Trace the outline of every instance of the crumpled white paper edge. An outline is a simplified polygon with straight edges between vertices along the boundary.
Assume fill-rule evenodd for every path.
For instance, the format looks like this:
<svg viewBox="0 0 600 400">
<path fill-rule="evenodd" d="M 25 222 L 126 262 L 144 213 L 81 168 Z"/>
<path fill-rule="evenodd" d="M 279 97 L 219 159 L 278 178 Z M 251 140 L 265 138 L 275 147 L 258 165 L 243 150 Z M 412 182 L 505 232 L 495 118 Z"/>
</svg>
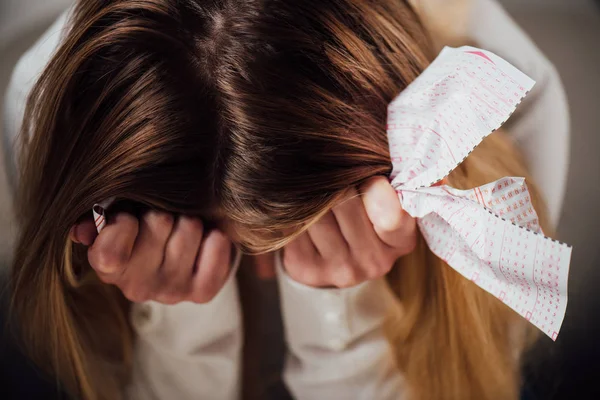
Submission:
<svg viewBox="0 0 600 400">
<path fill-rule="evenodd" d="M 481 141 L 504 123 L 534 84 L 533 80 L 499 57 L 484 50 L 466 46 L 456 49 L 446 47 L 430 66 L 388 106 L 388 137 L 393 165 L 392 182 L 406 211 L 418 220 L 419 226 L 431 250 L 461 274 L 498 298 L 555 340 L 563 320 L 567 303 L 567 281 L 571 251 L 570 247 L 543 235 L 523 177 L 508 177 L 464 192 L 445 185 L 430 187 L 444 178 L 464 160 Z"/>
</svg>

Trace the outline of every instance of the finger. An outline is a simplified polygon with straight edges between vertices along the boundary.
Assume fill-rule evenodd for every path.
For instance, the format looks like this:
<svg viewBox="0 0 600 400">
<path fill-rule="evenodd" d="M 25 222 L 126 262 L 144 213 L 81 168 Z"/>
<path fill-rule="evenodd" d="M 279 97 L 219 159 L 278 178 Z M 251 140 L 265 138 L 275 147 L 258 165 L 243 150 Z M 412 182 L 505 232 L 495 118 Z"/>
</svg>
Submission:
<svg viewBox="0 0 600 400">
<path fill-rule="evenodd" d="M 329 211 L 308 229 L 308 234 L 318 252 L 321 257 L 327 260 L 338 260 L 346 258 L 349 251 L 349 248 L 343 236 L 333 213 Z"/>
<path fill-rule="evenodd" d="M 346 288 L 354 286 L 366 280 L 367 276 L 366 272 L 360 269 L 356 264 L 357 263 L 347 261 L 345 263 L 337 265 L 331 265 L 331 267 L 327 269 L 327 281 L 329 284 L 339 288 Z"/>
<path fill-rule="evenodd" d="M 275 271 L 274 257 L 274 253 L 270 252 L 272 253 L 261 254 L 254 257 L 254 263 L 255 271 L 257 275 L 260 279 L 269 280 L 274 278 L 276 274 Z"/>
<path fill-rule="evenodd" d="M 110 279 L 121 274 L 130 260 L 138 232 L 139 226 L 137 218 L 127 213 L 119 213 L 114 217 L 114 222 L 106 226 L 102 232 L 88 249 L 88 260 L 93 269 L 100 275 L 103 280 L 108 278 Z"/>
<path fill-rule="evenodd" d="M 396 192 L 384 177 L 375 177 L 366 182 L 361 188 L 363 195 L 362 197 L 367 215 L 372 223 L 375 231 L 380 239 L 385 243 L 395 248 L 404 249 L 414 246 L 416 239 L 416 221 L 402 209 L 398 196 Z"/>
<path fill-rule="evenodd" d="M 325 285 L 326 272 L 323 268 L 322 260 L 312 240 L 306 231 L 286 245 L 283 254 L 283 266 L 287 274 L 295 281 L 309 286 L 318 287 Z"/>
<path fill-rule="evenodd" d="M 97 233 L 96 227 L 92 219 L 86 219 L 78 223 L 73 226 L 70 232 L 70 237 L 73 242 L 82 244 L 86 246 L 90 246 L 94 241 L 98 234 Z"/>
<path fill-rule="evenodd" d="M 193 278 L 190 300 L 196 303 L 206 303 L 213 299 L 224 285 L 229 275 L 231 268 L 231 262 L 232 244 L 229 238 L 221 230 L 211 230 L 206 236 L 201 246 L 197 262 L 196 272 Z"/>
<path fill-rule="evenodd" d="M 195 268 L 195 263 L 200 247 L 203 235 L 203 225 L 200 219 L 181 216 L 176 221 L 171 234 L 167 242 L 163 262 L 160 270 L 164 283 L 163 297 L 173 297 L 167 302 L 173 302 L 185 298 L 191 289 L 192 278 Z"/>
<path fill-rule="evenodd" d="M 351 254 L 360 256 L 365 249 L 371 249 L 379 245 L 379 239 L 376 234 L 372 224 L 364 208 L 363 201 L 358 195 L 357 191 L 353 189 L 348 192 L 348 199 L 334 208 L 333 212 L 341 232 L 346 241 L 349 245 Z"/>
<path fill-rule="evenodd" d="M 162 284 L 159 269 L 163 262 L 167 241 L 171 234 L 174 223 L 174 218 L 171 214 L 157 211 L 149 211 L 141 217 L 139 232 L 132 253 L 131 259 L 123 273 L 118 284 L 126 297 L 135 302 L 141 302 L 153 298 Z"/>
<path fill-rule="evenodd" d="M 343 235 L 350 246 L 350 261 L 354 262 L 354 271 L 334 271 L 336 275 L 341 275 L 342 279 L 350 282 L 354 279 L 371 279 L 378 278 L 387 273 L 392 266 L 396 257 L 391 247 L 380 240 L 365 210 L 362 199 L 358 197 L 356 191 L 352 190 L 349 194 L 351 198 L 333 209 L 334 213 Z M 347 261 L 345 267 L 348 268 L 352 267 Z M 341 284 L 347 286 L 349 283 Z"/>
</svg>

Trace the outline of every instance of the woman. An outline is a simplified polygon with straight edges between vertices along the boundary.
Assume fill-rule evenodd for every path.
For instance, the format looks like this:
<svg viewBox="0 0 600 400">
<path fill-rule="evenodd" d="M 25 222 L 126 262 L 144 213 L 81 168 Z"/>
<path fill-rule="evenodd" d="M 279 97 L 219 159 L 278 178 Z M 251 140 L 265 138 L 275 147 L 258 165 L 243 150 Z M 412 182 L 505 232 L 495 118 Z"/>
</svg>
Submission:
<svg viewBox="0 0 600 400">
<path fill-rule="evenodd" d="M 88 398 L 113 398 L 124 384 L 118 378 L 130 351 L 128 331 L 119 294 L 98 282 L 80 283 L 87 271 L 86 257 L 76 246 L 70 262 L 69 229 L 95 200 L 116 195 L 163 210 L 215 222 L 239 243 L 258 251 L 302 244 L 303 226 L 318 227 L 319 216 L 336 215 L 348 188 L 360 185 L 389 168 L 383 120 L 388 102 L 425 67 L 431 57 L 424 31 L 407 4 L 384 1 L 366 6 L 359 2 L 280 3 L 264 10 L 247 3 L 205 7 L 183 2 L 121 2 L 107 5 L 79 4 L 69 33 L 33 93 L 24 131 L 31 134 L 24 166 L 22 201 L 23 234 L 16 262 L 16 304 L 22 316 L 33 322 L 30 341 L 73 393 Z M 305 271 L 307 262 L 295 269 L 288 255 L 280 270 L 284 310 L 292 355 L 288 370 L 288 383 L 298 397 L 319 398 L 364 390 L 363 398 L 394 398 L 409 393 L 416 398 L 511 398 L 518 392 L 517 365 L 510 350 L 525 345 L 509 340 L 509 331 L 521 322 L 476 287 L 468 286 L 449 300 L 444 294 L 462 279 L 424 250 L 421 243 L 387 278 L 399 304 L 381 278 L 354 288 L 332 291 L 341 312 L 355 311 L 348 317 L 354 327 L 332 329 L 347 336 L 326 346 L 326 332 L 315 333 L 298 326 L 299 314 L 319 326 L 327 326 L 324 317 L 303 301 L 331 291 L 298 285 L 283 270 Z M 224 286 L 209 306 L 151 304 L 153 316 L 163 312 L 161 325 L 133 322 L 137 335 L 133 378 L 132 393 L 149 391 L 159 398 L 193 396 L 228 398 L 237 396 L 238 356 L 241 342 L 239 313 L 234 281 L 220 275 Z M 480 175 L 484 182 L 473 181 L 483 159 L 505 154 L 515 162 L 492 174 L 525 174 L 512 149 L 498 137 L 449 181 L 466 186 L 489 181 L 498 176 Z M 228 323 L 199 340 L 196 332 L 207 332 L 207 317 L 229 313 Z M 152 212 L 141 217 L 141 225 L 167 225 L 170 236 L 174 221 Z M 386 341 L 381 328 L 386 314 L 392 314 L 399 320 Z M 210 387 L 197 381 L 212 372 L 227 379 Z M 378 305 L 363 318 L 356 310 L 370 302 Z M 184 320 L 185 328 L 168 329 L 166 322 Z M 463 304 L 475 301 L 480 308 L 467 312 Z M 185 316 L 204 322 L 196 330 Z M 91 251 L 90 264 L 113 264 L 95 260 Z M 114 330 L 98 336 L 99 327 Z M 493 322 L 486 317 L 492 312 L 499 315 Z M 122 217 L 135 226 L 137 218 Z M 318 287 L 332 282 L 312 281 Z M 51 338 L 38 335 L 45 328 Z M 145 310 L 136 304 L 134 314 Z M 189 229 L 201 231 L 197 222 Z M 409 252 L 404 247 L 395 256 Z"/>
</svg>

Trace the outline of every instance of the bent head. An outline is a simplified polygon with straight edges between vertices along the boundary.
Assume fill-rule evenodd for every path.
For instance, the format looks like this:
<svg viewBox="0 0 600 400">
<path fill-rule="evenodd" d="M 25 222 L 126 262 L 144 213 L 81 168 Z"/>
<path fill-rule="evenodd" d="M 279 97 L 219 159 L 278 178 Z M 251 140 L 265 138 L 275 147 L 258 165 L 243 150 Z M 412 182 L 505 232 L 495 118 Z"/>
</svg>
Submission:
<svg viewBox="0 0 600 400">
<path fill-rule="evenodd" d="M 27 219 L 37 215 L 37 223 L 58 225 L 44 230 L 65 239 L 69 227 L 97 201 L 114 196 L 139 202 L 162 210 L 199 216 L 211 220 L 227 219 L 246 248 L 259 251 L 278 247 L 335 203 L 345 189 L 375 175 L 390 172 L 385 126 L 387 105 L 427 64 L 425 35 L 409 6 L 398 0 L 373 2 L 349 1 L 183 1 L 151 0 L 99 2 L 81 0 L 75 12 L 70 33 L 40 80 L 31 99 L 26 129 L 29 135 L 24 164 L 22 210 Z"/>
<path fill-rule="evenodd" d="M 14 308 L 21 321 L 22 335 L 35 358 L 54 372 L 76 397 L 97 398 L 119 388 L 104 367 L 121 365 L 130 355 L 125 315 L 115 301 L 120 296 L 107 285 L 78 286 L 89 267 L 84 256 L 68 239 L 69 228 L 97 202 L 113 196 L 169 212 L 186 214 L 224 225 L 247 250 L 264 251 L 280 247 L 339 201 L 346 189 L 372 176 L 391 172 L 385 127 L 388 103 L 423 70 L 429 61 L 427 39 L 417 18 L 404 0 L 383 0 L 375 2 L 348 0 L 259 1 L 255 0 L 117 0 L 111 1 L 79 0 L 71 18 L 70 29 L 30 95 L 23 126 L 19 210 L 21 233 L 14 264 Z"/>
<path fill-rule="evenodd" d="M 19 205 L 21 232 L 13 269 L 13 305 L 20 321 L 22 336 L 36 360 L 58 375 L 62 383 L 77 398 L 114 400 L 124 384 L 114 371 L 131 359 L 131 340 L 122 298 L 114 288 L 81 279 L 90 269 L 84 253 L 67 239 L 70 227 L 99 201 L 113 196 L 169 212 L 186 214 L 224 225 L 247 250 L 264 251 L 279 248 L 342 199 L 346 189 L 391 169 L 385 128 L 388 103 L 425 68 L 431 57 L 426 35 L 406 0 L 221 0 L 79 0 L 65 38 L 31 93 L 23 125 L 24 148 Z M 426 250 L 422 241 L 415 252 L 402 260 L 387 278 L 405 310 L 389 333 L 398 363 L 417 398 L 516 398 L 518 379 L 512 335 L 516 323 L 506 307 L 463 278 Z M 513 149 L 492 137 L 450 175 L 450 184 L 477 185 L 505 176 L 527 176 Z"/>
</svg>

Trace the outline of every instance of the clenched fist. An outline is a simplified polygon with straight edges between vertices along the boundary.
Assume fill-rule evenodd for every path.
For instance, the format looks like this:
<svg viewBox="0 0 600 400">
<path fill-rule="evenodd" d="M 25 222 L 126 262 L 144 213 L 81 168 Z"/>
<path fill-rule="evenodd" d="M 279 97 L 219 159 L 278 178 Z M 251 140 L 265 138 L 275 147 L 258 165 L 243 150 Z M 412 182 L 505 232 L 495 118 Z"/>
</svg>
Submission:
<svg viewBox="0 0 600 400">
<path fill-rule="evenodd" d="M 398 258 L 411 252 L 416 244 L 416 222 L 402 208 L 397 194 L 385 177 L 374 177 L 359 188 L 359 192 L 353 190 L 348 193 L 348 199 L 328 213 L 301 235 L 284 248 L 283 262 L 285 270 L 291 278 L 300 283 L 315 287 L 327 287 L 332 286 L 342 288 L 356 285 L 366 280 L 378 278 L 386 274 Z"/>
<path fill-rule="evenodd" d="M 92 267 L 103 282 L 117 285 L 129 300 L 136 302 L 152 300 L 167 304 L 173 304 L 183 301 L 202 303 L 210 301 L 224 285 L 229 275 L 232 250 L 232 243 L 224 233 L 218 230 L 204 231 L 202 222 L 198 219 L 182 216 L 175 218 L 171 214 L 149 211 L 139 219 L 129 213 L 118 213 L 111 222 L 97 235 L 93 220 L 87 220 L 73 227 L 71 237 L 72 241 L 88 246 L 88 259 Z"/>
</svg>

